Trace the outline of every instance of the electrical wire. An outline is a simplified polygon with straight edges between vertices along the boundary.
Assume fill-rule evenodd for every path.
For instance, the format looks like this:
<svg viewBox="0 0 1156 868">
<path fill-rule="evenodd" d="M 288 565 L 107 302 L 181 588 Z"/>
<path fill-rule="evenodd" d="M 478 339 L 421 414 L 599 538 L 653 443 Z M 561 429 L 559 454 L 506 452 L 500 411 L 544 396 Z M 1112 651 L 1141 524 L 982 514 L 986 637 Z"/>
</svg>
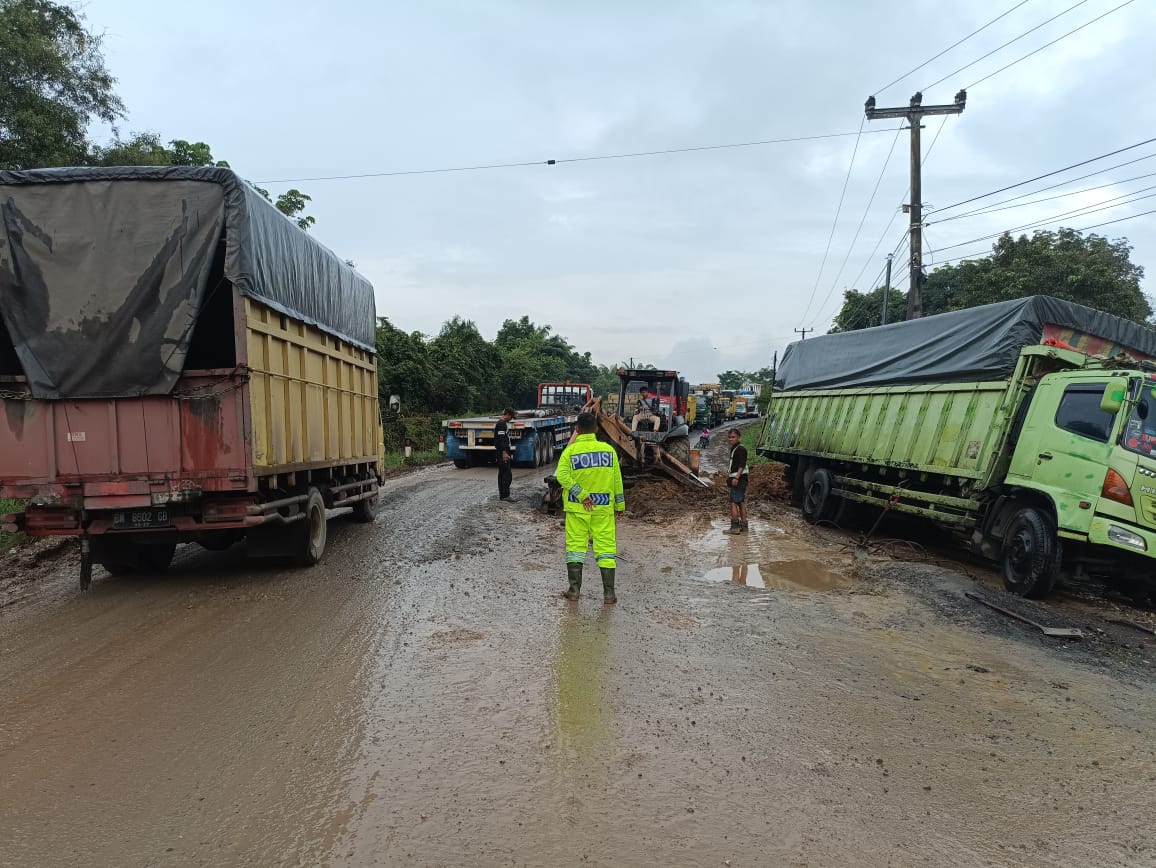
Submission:
<svg viewBox="0 0 1156 868">
<path fill-rule="evenodd" d="M 978 209 L 961 214 L 950 216 L 938 221 L 929 221 L 923 225 L 934 225 L 975 216 L 979 216 L 1033 205 L 1116 186 L 1145 178 L 1156 177 L 1156 172 L 1094 186 L 1016 204 L 1009 204 Z M 1137 193 L 1156 188 L 1155 185 L 1131 192 Z M 1026 197 L 1015 197 L 1018 199 Z"/>
<path fill-rule="evenodd" d="M 1127 194 L 1097 203 L 1093 206 L 1087 206 L 1067 212 L 1038 220 L 955 244 L 944 247 L 940 251 L 958 248 L 994 238 L 1007 234 L 1058 222 L 1073 216 L 1083 216 L 1105 210 L 1109 210 L 1139 201 L 1156 197 L 1156 192 L 1124 201 L 1115 201 L 1135 194 Z"/>
<path fill-rule="evenodd" d="M 857 287 L 860 280 L 876 254 L 881 244 L 888 233 L 895 219 L 902 210 L 902 202 L 892 213 L 891 217 L 856 277 L 851 283 L 852 287 Z M 921 166 L 926 165 L 932 151 L 950 116 L 944 115 L 934 137 L 921 160 Z M 902 196 L 905 200 L 910 192 L 910 185 Z"/>
<path fill-rule="evenodd" d="M 1156 137 L 1152 137 L 1134 144 L 1108 152 L 1020 182 L 1013 184 L 936 209 L 936 213 L 950 210 L 960 206 L 1038 181 L 1057 175 L 1075 168 L 1093 163 L 1111 156 L 1131 150 L 1156 141 Z"/>
<path fill-rule="evenodd" d="M 1085 4 L 1089 0 L 1079 0 L 1076 3 L 1017 36 L 986 53 L 980 57 L 924 87 L 922 91 L 927 91 L 984 60 L 1064 15 Z"/>
<path fill-rule="evenodd" d="M 890 132 L 890 128 L 863 130 L 862 125 L 858 132 L 821 134 L 752 141 L 633 152 L 538 160 L 480 164 L 427 169 L 402 170 L 354 174 L 291 178 L 256 181 L 257 184 L 270 184 L 346 180 L 477 171 L 499 169 L 557 165 L 573 163 L 625 159 L 752 147 L 855 136 L 857 144 L 860 136 L 866 133 Z"/>
<path fill-rule="evenodd" d="M 873 92 L 877 96 L 894 85 L 907 78 L 970 39 L 1027 3 L 1030 0 L 1022 0 L 1020 2 L 933 56 L 909 71 Z"/>
<path fill-rule="evenodd" d="M 803 325 L 814 301 L 831 246 L 841 212 L 850 178 L 853 170 L 861 136 L 856 138 L 847 172 L 826 246 L 811 294 L 804 312 L 800 320 L 800 325 Z M 860 130 L 862 134 L 866 120 L 865 116 L 861 119 Z"/>
<path fill-rule="evenodd" d="M 1135 2 L 1135 0 L 1125 0 L 1125 2 L 1105 12 L 1082 25 L 1045 44 L 1012 62 L 1000 68 L 967 86 L 969 90 L 1023 61 L 1092 24 L 1113 13 Z"/>
<path fill-rule="evenodd" d="M 903 129 L 901 125 L 896 131 L 896 135 L 892 142 L 879 175 L 873 189 L 845 256 L 826 296 L 820 305 L 819 312 L 823 310 L 834 293 L 839 279 L 842 274 L 853 251 L 874 201 Z M 818 315 L 812 323 L 813 326 L 822 316 Z"/>
<path fill-rule="evenodd" d="M 1077 233 L 1087 232 L 1101 227 L 1156 214 L 1156 209 L 1147 211 L 1086 226 L 1073 229 Z M 971 259 L 984 258 L 993 254 L 989 247 L 973 252 L 941 261 L 940 266 Z"/>
</svg>

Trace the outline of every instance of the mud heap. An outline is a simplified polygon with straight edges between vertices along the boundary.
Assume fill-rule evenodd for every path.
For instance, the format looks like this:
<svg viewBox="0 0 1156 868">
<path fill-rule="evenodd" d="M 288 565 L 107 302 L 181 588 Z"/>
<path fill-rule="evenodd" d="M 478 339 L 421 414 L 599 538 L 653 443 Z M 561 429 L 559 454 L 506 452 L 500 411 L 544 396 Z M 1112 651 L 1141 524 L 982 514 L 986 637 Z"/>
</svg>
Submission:
<svg viewBox="0 0 1156 868">
<path fill-rule="evenodd" d="M 662 477 L 646 477 L 639 479 L 626 490 L 627 514 L 640 517 L 684 514 L 698 510 L 713 512 L 725 511 L 728 495 L 721 476 L 716 476 L 710 488 L 694 489 Z M 764 463 L 751 467 L 747 498 L 752 503 L 771 501 L 787 502 L 790 498 L 790 488 L 784 476 L 784 466 L 773 463 Z"/>
</svg>

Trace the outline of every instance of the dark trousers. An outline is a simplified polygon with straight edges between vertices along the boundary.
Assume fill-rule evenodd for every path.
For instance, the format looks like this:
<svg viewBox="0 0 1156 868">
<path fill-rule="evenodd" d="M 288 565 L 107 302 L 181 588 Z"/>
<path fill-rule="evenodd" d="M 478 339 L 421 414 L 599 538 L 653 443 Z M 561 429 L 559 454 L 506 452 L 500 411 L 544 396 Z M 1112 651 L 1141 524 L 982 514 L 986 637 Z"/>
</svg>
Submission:
<svg viewBox="0 0 1156 868">
<path fill-rule="evenodd" d="M 498 486 L 500 498 L 506 498 L 510 496 L 510 488 L 512 480 L 512 458 L 503 462 L 500 458 L 498 465 Z"/>
</svg>

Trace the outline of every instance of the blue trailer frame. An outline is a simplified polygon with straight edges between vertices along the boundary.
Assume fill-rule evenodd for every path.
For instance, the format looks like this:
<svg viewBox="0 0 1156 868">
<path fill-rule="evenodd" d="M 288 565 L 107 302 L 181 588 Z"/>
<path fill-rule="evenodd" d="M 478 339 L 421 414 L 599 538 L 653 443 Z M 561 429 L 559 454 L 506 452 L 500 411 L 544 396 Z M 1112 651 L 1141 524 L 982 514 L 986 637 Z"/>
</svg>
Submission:
<svg viewBox="0 0 1156 868">
<path fill-rule="evenodd" d="M 514 465 L 525 467 L 539 467 L 551 464 L 565 447 L 573 432 L 577 414 L 516 418 L 508 424 Z M 450 420 L 444 421 L 446 456 L 461 468 L 496 462 L 493 431 L 499 416 Z"/>
</svg>

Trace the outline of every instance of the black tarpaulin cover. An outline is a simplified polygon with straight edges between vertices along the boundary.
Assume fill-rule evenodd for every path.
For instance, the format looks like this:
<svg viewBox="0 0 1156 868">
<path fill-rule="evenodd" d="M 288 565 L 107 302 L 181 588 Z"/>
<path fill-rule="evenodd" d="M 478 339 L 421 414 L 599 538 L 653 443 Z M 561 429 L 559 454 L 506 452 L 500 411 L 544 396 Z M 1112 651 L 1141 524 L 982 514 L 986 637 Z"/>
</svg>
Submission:
<svg viewBox="0 0 1156 868">
<path fill-rule="evenodd" d="M 786 390 L 993 380 L 1004 379 L 1013 373 L 1022 347 L 1052 340 L 1095 355 L 1110 356 L 1124 350 L 1137 359 L 1156 358 L 1156 330 L 1085 306 L 1047 296 L 1034 296 L 872 328 L 822 336 L 789 344 L 777 373 L 776 386 Z"/>
<path fill-rule="evenodd" d="M 372 352 L 374 348 L 375 309 L 372 285 L 325 247 L 296 226 L 229 169 L 209 167 L 120 167 L 103 169 L 79 168 L 0 172 L 0 314 L 36 398 L 107 397 L 170 393 L 182 370 L 197 316 L 209 294 L 228 287 L 209 284 L 219 242 L 224 231 L 223 277 L 244 294 Z"/>
</svg>

